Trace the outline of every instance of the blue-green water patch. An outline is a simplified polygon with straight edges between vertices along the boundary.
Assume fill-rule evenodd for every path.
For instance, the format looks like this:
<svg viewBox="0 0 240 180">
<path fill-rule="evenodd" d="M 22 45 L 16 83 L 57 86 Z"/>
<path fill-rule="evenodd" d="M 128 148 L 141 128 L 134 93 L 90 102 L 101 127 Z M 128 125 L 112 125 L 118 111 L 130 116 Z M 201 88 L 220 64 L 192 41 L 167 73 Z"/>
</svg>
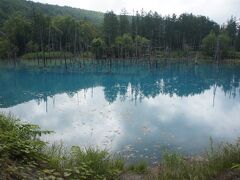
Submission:
<svg viewBox="0 0 240 180">
<path fill-rule="evenodd" d="M 161 153 L 164 148 L 176 150 L 190 155 L 201 152 L 209 145 L 209 138 L 212 137 L 216 142 L 223 141 L 235 141 L 240 135 L 240 65 L 227 65 L 205 64 L 197 65 L 189 63 L 164 63 L 152 68 L 144 64 L 122 66 L 118 68 L 114 64 L 110 67 L 101 66 L 98 70 L 94 69 L 82 70 L 71 72 L 63 69 L 45 70 L 34 70 L 27 68 L 0 68 L 0 111 L 12 113 L 25 121 L 40 125 L 44 129 L 52 130 L 56 132 L 46 140 L 53 142 L 62 140 L 68 145 L 91 146 L 108 149 L 112 152 L 120 152 L 129 160 L 147 160 L 154 164 L 161 157 Z"/>
</svg>

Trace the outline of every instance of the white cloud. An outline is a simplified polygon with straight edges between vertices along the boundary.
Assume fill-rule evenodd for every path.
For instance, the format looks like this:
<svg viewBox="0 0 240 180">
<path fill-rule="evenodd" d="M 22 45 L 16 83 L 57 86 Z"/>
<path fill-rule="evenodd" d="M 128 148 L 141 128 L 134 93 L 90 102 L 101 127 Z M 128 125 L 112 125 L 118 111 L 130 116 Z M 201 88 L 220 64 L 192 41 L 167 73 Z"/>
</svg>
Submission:
<svg viewBox="0 0 240 180">
<path fill-rule="evenodd" d="M 224 140 L 227 139 L 232 140 L 239 137 L 240 122 L 238 121 L 239 117 L 240 105 L 237 99 L 231 99 L 218 87 L 215 101 L 215 105 L 213 108 L 213 87 L 201 93 L 186 97 L 180 97 L 174 94 L 171 98 L 168 94 L 160 94 L 154 98 L 144 98 L 141 103 L 137 102 L 131 101 L 131 90 L 129 87 L 126 100 L 122 102 L 119 98 L 111 104 L 106 101 L 103 87 L 97 87 L 86 91 L 80 90 L 78 93 L 71 97 L 65 93 L 56 95 L 53 97 L 48 97 L 47 105 L 43 101 L 39 104 L 34 100 L 17 105 L 13 107 L 0 109 L 0 111 L 7 112 L 11 112 L 18 117 L 31 123 L 38 124 L 44 129 L 53 130 L 57 132 L 48 140 L 53 141 L 58 141 L 62 139 L 67 145 L 79 145 L 83 146 L 96 145 L 103 148 L 107 147 L 118 151 L 128 144 L 134 144 L 138 138 L 142 138 L 142 143 L 148 144 L 149 147 L 156 143 L 167 143 L 180 146 L 187 150 L 203 148 L 208 143 L 207 140 L 210 136 L 216 139 Z M 46 113 L 46 106 L 48 110 Z"/>
<path fill-rule="evenodd" d="M 232 15 L 240 18 L 240 1 L 238 0 L 178 0 L 129 0 L 87 0 L 89 1 L 81 0 L 33 0 L 39 2 L 53 4 L 57 4 L 62 6 L 65 5 L 85 9 L 100 11 L 105 12 L 109 10 L 113 10 L 117 13 L 121 12 L 121 10 L 125 8 L 131 15 L 134 10 L 141 10 L 142 8 L 147 11 L 151 10 L 156 11 L 162 15 L 166 15 L 175 13 L 178 15 L 185 12 L 197 14 L 204 15 L 208 16 L 219 23 L 223 23 L 227 21 Z"/>
</svg>

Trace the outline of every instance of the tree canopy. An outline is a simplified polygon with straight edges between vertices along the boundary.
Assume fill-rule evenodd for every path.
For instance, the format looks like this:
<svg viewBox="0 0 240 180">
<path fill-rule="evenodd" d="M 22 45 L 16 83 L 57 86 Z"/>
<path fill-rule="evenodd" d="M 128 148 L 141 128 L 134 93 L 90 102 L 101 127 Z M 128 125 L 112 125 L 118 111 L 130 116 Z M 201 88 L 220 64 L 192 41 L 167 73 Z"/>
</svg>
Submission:
<svg viewBox="0 0 240 180">
<path fill-rule="evenodd" d="M 70 52 L 76 55 L 91 51 L 94 53 L 96 58 L 109 57 L 120 58 L 137 57 L 141 57 L 157 49 L 163 51 L 171 51 L 189 49 L 195 51 L 203 50 L 208 56 L 213 56 L 215 47 L 218 39 L 220 40 L 223 54 L 226 55 L 229 48 L 240 51 L 240 26 L 237 22 L 236 18 L 232 17 L 225 26 L 221 26 L 207 17 L 184 13 L 179 16 L 174 15 L 168 16 L 162 16 L 156 12 L 137 11 L 134 15 L 129 15 L 124 9 L 119 16 L 112 11 L 101 14 L 102 18 L 96 18 L 97 24 L 90 16 L 82 17 L 86 11 L 72 8 L 48 5 L 22 0 L 4 0 L 0 2 L 0 23 L 2 23 L 2 28 L 0 28 L 0 53 L 1 58 L 13 58 L 31 52 L 48 52 L 57 51 Z M 92 12 L 88 11 L 94 18 L 97 12 Z M 79 15 L 76 15 L 78 11 Z"/>
</svg>

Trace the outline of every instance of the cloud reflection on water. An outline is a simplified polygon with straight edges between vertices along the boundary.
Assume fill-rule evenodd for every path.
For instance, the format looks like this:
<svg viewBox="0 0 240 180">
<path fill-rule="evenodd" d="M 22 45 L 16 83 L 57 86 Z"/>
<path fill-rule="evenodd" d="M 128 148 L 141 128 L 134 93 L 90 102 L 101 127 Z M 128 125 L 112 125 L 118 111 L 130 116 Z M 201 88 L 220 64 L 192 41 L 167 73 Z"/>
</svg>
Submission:
<svg viewBox="0 0 240 180">
<path fill-rule="evenodd" d="M 227 140 L 233 141 L 240 136 L 240 87 L 240 74 L 238 66 L 225 66 L 219 67 L 208 65 L 195 66 L 190 64 L 165 64 L 158 69 L 149 71 L 146 67 L 129 67 L 129 70 L 116 68 L 117 72 L 111 74 L 98 72 L 74 74 L 70 73 L 46 72 L 18 70 L 0 70 L 0 111 L 10 112 L 24 120 L 39 125 L 44 129 L 56 131 L 47 139 L 53 142 L 62 140 L 68 145 L 97 146 L 117 152 L 121 151 L 128 157 L 150 159 L 153 163 L 161 154 L 161 149 L 165 147 L 176 149 L 189 154 L 201 151 L 207 146 L 210 137 L 217 141 Z"/>
<path fill-rule="evenodd" d="M 102 148 L 110 148 L 115 152 L 124 150 L 124 147 L 131 145 L 139 154 L 144 153 L 143 150 L 150 149 L 144 154 L 159 153 L 157 147 L 154 151 L 154 146 L 159 145 L 160 147 L 167 146 L 180 149 L 184 152 L 192 153 L 200 151 L 207 145 L 210 136 L 217 140 L 232 140 L 237 138 L 240 134 L 239 129 L 240 129 L 239 114 L 240 110 L 239 95 L 235 98 L 229 98 L 222 90 L 222 88 L 218 88 L 215 98 L 215 103 L 213 107 L 213 94 L 214 86 L 202 93 L 186 97 L 180 97 L 175 94 L 171 96 L 167 94 L 160 94 L 153 98 L 143 98 L 139 104 L 131 100 L 131 93 L 128 86 L 127 97 L 123 102 L 118 94 L 117 100 L 110 104 L 104 97 L 104 87 L 96 87 L 96 88 L 79 91 L 72 96 L 70 96 L 65 93 L 55 95 L 52 97 L 48 97 L 46 102 L 42 101 L 38 102 L 34 100 L 11 107 L 2 109 L 0 111 L 11 112 L 22 119 L 39 125 L 44 129 L 54 130 L 55 134 L 48 140 L 55 141 L 62 140 L 69 145 L 93 146 L 97 145 Z"/>
</svg>

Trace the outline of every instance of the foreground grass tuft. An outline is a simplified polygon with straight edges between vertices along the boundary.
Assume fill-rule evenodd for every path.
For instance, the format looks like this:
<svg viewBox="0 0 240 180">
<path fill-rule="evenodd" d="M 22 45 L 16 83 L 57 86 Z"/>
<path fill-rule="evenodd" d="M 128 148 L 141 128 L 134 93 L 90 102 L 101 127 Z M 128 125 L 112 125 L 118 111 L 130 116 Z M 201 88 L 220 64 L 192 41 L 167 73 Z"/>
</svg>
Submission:
<svg viewBox="0 0 240 180">
<path fill-rule="evenodd" d="M 200 157 L 196 158 L 186 158 L 181 155 L 182 154 L 165 152 L 164 155 L 163 162 L 161 163 L 159 175 L 159 179 L 185 179 L 194 180 L 215 179 L 222 174 L 235 171 L 234 172 L 240 179 L 240 172 L 238 168 L 240 163 L 240 143 L 239 139 L 235 145 L 231 144 L 225 143 L 214 147 L 212 142 L 209 150 L 204 154 Z"/>
<path fill-rule="evenodd" d="M 124 169 L 124 162 L 121 158 L 117 157 L 112 157 L 107 151 L 91 148 L 83 149 L 77 146 L 73 146 L 70 151 L 70 152 L 64 148 L 62 144 L 53 144 L 52 146 L 47 148 L 46 150 L 49 161 L 48 162 L 50 168 L 57 169 L 61 172 L 63 172 L 63 175 L 65 178 L 74 179 L 116 179 Z"/>
<path fill-rule="evenodd" d="M 134 164 L 130 164 L 130 165 L 126 167 L 126 170 L 134 173 L 141 174 L 146 174 L 148 172 L 148 168 L 147 170 L 148 166 L 147 163 L 145 161 L 141 161 L 139 162 Z"/>
</svg>

